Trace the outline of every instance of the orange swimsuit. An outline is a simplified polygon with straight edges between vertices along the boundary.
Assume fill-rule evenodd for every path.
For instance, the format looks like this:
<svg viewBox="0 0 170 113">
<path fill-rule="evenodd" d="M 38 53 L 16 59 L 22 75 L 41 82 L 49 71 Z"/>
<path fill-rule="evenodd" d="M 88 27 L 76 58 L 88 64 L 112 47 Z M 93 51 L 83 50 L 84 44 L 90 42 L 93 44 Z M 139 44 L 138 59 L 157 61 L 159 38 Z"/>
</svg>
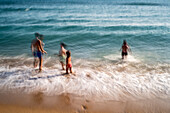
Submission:
<svg viewBox="0 0 170 113">
<path fill-rule="evenodd" d="M 67 64 L 67 68 L 71 68 L 72 66 L 72 64 Z"/>
</svg>

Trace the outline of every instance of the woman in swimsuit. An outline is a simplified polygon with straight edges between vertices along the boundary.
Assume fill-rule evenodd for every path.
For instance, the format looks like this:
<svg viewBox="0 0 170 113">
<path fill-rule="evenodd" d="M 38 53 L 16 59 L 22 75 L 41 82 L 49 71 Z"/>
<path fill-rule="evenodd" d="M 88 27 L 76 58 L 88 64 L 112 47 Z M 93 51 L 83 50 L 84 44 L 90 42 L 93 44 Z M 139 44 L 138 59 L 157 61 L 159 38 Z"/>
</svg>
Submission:
<svg viewBox="0 0 170 113">
<path fill-rule="evenodd" d="M 59 59 L 63 70 L 65 70 L 64 66 L 66 61 L 65 62 L 66 58 L 66 49 L 63 47 L 67 46 L 63 43 L 60 43 L 60 48 L 61 46 L 59 53 Z"/>
</svg>

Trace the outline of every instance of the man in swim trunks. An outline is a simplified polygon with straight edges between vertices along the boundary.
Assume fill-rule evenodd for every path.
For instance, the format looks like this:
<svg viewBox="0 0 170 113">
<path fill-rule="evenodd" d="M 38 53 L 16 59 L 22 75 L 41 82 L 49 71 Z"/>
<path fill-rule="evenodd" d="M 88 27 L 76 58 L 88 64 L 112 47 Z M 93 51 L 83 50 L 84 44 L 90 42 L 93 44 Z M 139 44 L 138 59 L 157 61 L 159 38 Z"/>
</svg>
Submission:
<svg viewBox="0 0 170 113">
<path fill-rule="evenodd" d="M 31 45 L 33 56 L 34 54 L 34 58 L 37 57 L 39 58 L 39 70 L 41 73 L 43 60 L 42 55 L 44 53 L 48 53 L 43 49 L 41 40 L 37 37 L 39 37 L 39 34 L 37 33 L 35 33 L 36 39 L 33 40 Z M 35 62 L 37 62 L 35 60 L 37 59 L 34 59 L 34 67 L 36 67 L 37 66 Z"/>
<path fill-rule="evenodd" d="M 121 47 L 122 51 L 122 59 L 123 59 L 127 58 L 128 52 L 129 51 L 131 51 L 130 48 L 127 43 L 125 39 L 123 42 L 122 49 Z"/>
<path fill-rule="evenodd" d="M 31 45 L 32 54 L 34 57 L 34 62 L 33 63 L 35 69 L 37 66 L 37 47 L 36 49 L 35 44 L 39 37 L 39 33 L 35 33 L 35 39 L 32 40 Z"/>
</svg>

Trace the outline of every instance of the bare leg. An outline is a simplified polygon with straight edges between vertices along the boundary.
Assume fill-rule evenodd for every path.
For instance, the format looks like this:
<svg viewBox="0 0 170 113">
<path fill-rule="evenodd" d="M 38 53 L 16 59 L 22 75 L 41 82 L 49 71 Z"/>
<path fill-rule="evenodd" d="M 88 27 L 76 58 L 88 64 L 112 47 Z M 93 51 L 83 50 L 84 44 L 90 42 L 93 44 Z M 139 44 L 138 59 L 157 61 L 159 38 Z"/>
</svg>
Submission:
<svg viewBox="0 0 170 113">
<path fill-rule="evenodd" d="M 35 69 L 37 66 L 37 58 L 34 57 L 34 62 L 33 63 Z"/>
<path fill-rule="evenodd" d="M 68 74 L 68 67 L 66 67 L 66 74 Z"/>
<path fill-rule="evenodd" d="M 62 62 L 60 62 L 62 66 L 62 69 L 65 70 L 64 65 L 64 63 Z"/>
<path fill-rule="evenodd" d="M 124 55 L 122 55 L 122 59 L 124 59 Z"/>
<path fill-rule="evenodd" d="M 40 63 L 39 61 L 39 72 L 43 71 L 42 70 L 43 58 L 41 56 L 39 59 Z"/>
<path fill-rule="evenodd" d="M 125 59 L 127 59 L 127 55 L 125 55 Z"/>
<path fill-rule="evenodd" d="M 72 73 L 72 67 L 70 67 L 70 73 Z"/>
</svg>

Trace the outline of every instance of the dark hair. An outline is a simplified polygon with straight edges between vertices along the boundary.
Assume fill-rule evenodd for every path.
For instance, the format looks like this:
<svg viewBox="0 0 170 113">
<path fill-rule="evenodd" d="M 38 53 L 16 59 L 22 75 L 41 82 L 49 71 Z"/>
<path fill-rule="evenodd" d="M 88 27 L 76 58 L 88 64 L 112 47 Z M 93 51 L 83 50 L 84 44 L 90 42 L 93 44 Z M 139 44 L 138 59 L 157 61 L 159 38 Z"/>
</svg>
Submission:
<svg viewBox="0 0 170 113">
<path fill-rule="evenodd" d="M 62 42 L 59 44 L 65 48 L 67 45 Z"/>
<path fill-rule="evenodd" d="M 43 40 L 44 39 L 44 35 L 40 34 L 39 33 L 40 40 Z"/>
<path fill-rule="evenodd" d="M 126 40 L 124 40 L 123 43 L 125 46 L 127 44 Z"/>
<path fill-rule="evenodd" d="M 35 35 L 35 37 L 39 37 L 40 34 L 36 32 Z"/>
<path fill-rule="evenodd" d="M 66 53 L 68 58 L 69 57 L 71 56 L 71 52 L 68 50 Z"/>
</svg>

